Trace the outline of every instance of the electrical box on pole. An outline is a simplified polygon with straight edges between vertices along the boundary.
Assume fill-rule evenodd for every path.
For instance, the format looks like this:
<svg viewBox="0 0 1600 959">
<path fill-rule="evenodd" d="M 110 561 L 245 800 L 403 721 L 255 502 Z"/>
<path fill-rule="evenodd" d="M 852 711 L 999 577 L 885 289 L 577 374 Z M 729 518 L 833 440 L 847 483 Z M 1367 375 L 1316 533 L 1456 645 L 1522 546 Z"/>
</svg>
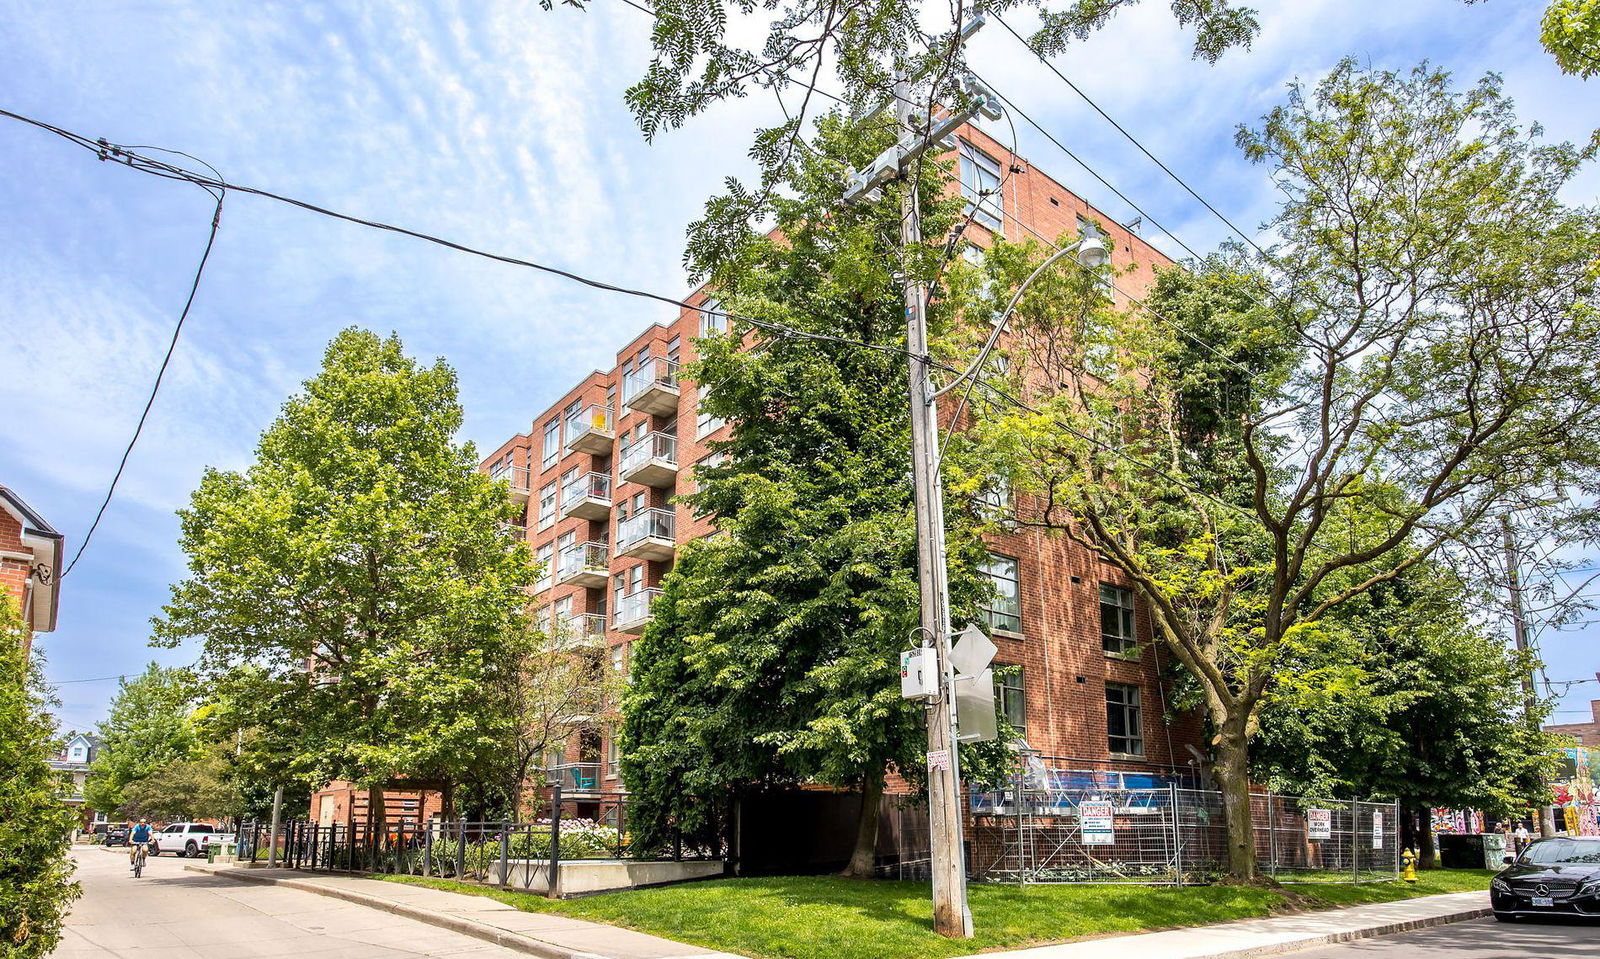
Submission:
<svg viewBox="0 0 1600 959">
<path fill-rule="evenodd" d="M 903 651 L 901 655 L 901 696 L 906 699 L 929 700 L 937 696 L 939 687 L 939 672 L 936 649 L 924 647 Z"/>
</svg>

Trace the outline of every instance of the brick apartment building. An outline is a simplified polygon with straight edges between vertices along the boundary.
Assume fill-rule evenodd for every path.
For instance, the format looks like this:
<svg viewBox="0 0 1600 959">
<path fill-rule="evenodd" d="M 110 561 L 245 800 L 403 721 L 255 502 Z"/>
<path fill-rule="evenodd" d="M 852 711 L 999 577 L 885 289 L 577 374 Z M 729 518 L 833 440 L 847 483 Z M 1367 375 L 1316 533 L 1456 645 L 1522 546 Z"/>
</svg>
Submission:
<svg viewBox="0 0 1600 959">
<path fill-rule="evenodd" d="M 1575 739 L 1578 745 L 1590 748 L 1600 749 L 1600 699 L 1589 701 L 1593 719 L 1589 722 L 1568 723 L 1547 725 L 1543 727 L 1546 732 L 1569 736 Z"/>
<path fill-rule="evenodd" d="M 713 456 L 706 443 L 726 435 L 724 424 L 699 412 L 695 384 L 679 377 L 680 365 L 694 360 L 695 338 L 724 332 L 724 320 L 687 309 L 670 322 L 653 324 L 620 348 L 611 369 L 593 372 L 533 418 L 530 432 L 510 437 L 481 462 L 481 470 L 509 481 L 512 498 L 524 508 L 525 541 L 546 570 L 537 594 L 541 614 L 565 625 L 576 643 L 600 648 L 618 671 L 626 668 L 630 643 L 650 621 L 650 607 L 680 545 L 713 532 L 710 523 L 674 500 L 693 489 L 694 468 Z M 986 569 L 999 594 L 986 619 L 1000 649 L 995 663 L 1022 667 L 997 690 L 997 700 L 1033 747 L 1055 768 L 1157 772 L 1192 769 L 1200 731 L 1197 718 L 1167 725 L 1159 650 L 1152 646 L 1148 619 L 1120 574 L 1096 556 L 1058 537 L 1019 529 L 989 537 L 993 556 Z M 978 207 L 966 236 L 982 247 L 997 232 L 1011 239 L 1071 236 L 1089 219 L 1099 224 L 1115 267 L 1134 270 L 1119 277 L 1118 286 L 1137 296 L 1153 282 L 1155 267 L 1171 262 L 1133 232 L 1094 210 L 1055 180 L 977 129 L 967 126 L 960 134 L 960 188 Z M 554 771 L 568 797 L 623 789 L 611 730 L 599 728 L 584 733 Z M 700 289 L 687 302 L 702 306 L 709 297 Z"/>
<path fill-rule="evenodd" d="M 31 647 L 32 633 L 53 631 L 57 622 L 58 583 L 62 566 L 64 545 L 63 536 L 9 488 L 0 484 L 0 594 L 9 598 L 21 616 L 25 627 L 23 641 L 25 653 Z"/>
</svg>

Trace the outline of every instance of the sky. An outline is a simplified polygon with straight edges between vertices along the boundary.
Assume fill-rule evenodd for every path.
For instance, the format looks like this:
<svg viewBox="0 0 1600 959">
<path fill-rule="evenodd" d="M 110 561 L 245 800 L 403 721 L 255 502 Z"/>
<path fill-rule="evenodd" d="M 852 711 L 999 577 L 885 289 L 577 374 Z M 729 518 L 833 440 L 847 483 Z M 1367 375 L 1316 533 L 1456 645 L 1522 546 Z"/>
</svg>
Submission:
<svg viewBox="0 0 1600 959">
<path fill-rule="evenodd" d="M 778 121 L 778 104 L 760 94 L 721 107 L 645 142 L 622 98 L 648 61 L 648 17 L 613 0 L 543 12 L 534 0 L 364 3 L 0 0 L 0 107 L 115 143 L 156 145 L 199 156 L 234 181 L 674 297 L 689 290 L 680 262 L 684 229 L 727 176 L 749 175 L 749 131 Z M 316 371 L 327 340 L 350 324 L 399 334 L 413 356 L 444 356 L 459 373 L 465 438 L 492 450 L 591 369 L 611 366 L 617 346 L 671 309 L 233 194 L 172 366 L 110 509 L 64 589 L 58 630 L 41 637 L 64 728 L 85 728 L 103 717 L 118 675 L 193 660 L 193 650 L 149 648 L 149 622 L 184 571 L 176 515 L 206 467 L 242 469 L 285 398 Z M 0 119 L 0 412 L 0 477 L 79 547 L 140 412 L 206 239 L 213 203 L 197 186 L 140 175 L 15 121 Z M 1150 0 L 1056 60 L 1060 69 L 1235 223 L 1252 230 L 1271 216 L 1276 198 L 1265 169 L 1245 162 L 1233 144 L 1234 132 L 1282 101 L 1287 81 L 1313 81 L 1342 57 L 1400 70 L 1428 58 L 1465 82 L 1498 70 L 1525 120 L 1539 121 L 1551 139 L 1585 140 L 1600 120 L 1600 82 L 1563 77 L 1537 43 L 1539 5 L 1525 0 L 1258 0 L 1263 29 L 1250 51 L 1232 51 L 1215 67 L 1195 61 L 1165 2 Z M 1189 246 L 1205 252 L 1230 232 L 994 24 L 971 41 L 973 67 Z M 1120 222 L 1136 214 L 1019 119 L 1017 150 Z M 1551 679 L 1592 679 L 1600 664 L 1600 626 L 1539 634 Z M 1554 720 L 1581 721 L 1600 684 L 1571 685 Z M 1595 203 L 1600 179 L 1592 168 L 1571 190 L 1570 202 Z M 1172 237 L 1144 234 L 1176 255 Z"/>
</svg>

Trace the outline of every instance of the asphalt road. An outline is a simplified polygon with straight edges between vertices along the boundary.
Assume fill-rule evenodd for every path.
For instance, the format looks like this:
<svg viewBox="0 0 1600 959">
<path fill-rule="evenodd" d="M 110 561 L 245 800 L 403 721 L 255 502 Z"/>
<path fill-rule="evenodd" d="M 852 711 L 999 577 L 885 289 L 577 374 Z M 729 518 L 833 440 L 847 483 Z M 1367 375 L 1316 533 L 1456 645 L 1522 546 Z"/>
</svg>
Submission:
<svg viewBox="0 0 1600 959">
<path fill-rule="evenodd" d="M 1600 956 L 1600 924 L 1593 921 L 1564 923 L 1546 920 L 1499 923 L 1491 917 L 1412 932 L 1358 941 L 1328 948 L 1291 953 L 1294 959 L 1511 959 L 1595 959 Z"/>
<path fill-rule="evenodd" d="M 232 959 L 398 959 L 421 956 L 460 959 L 526 959 L 525 955 L 469 937 L 355 904 L 283 887 L 239 883 L 182 869 L 187 861 L 166 855 L 148 860 L 142 879 L 133 880 L 125 850 L 77 846 L 78 874 L 84 893 L 67 920 L 64 938 L 53 956 L 57 959 Z"/>
</svg>

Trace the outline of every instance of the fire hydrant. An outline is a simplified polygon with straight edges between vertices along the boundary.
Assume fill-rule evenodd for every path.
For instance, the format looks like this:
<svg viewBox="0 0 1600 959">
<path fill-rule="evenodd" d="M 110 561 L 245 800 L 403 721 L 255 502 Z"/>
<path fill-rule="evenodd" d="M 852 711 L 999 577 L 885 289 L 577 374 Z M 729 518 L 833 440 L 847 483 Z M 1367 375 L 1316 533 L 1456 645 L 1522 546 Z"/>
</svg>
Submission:
<svg viewBox="0 0 1600 959">
<path fill-rule="evenodd" d="M 1401 878 L 1408 883 L 1414 883 L 1418 881 L 1416 866 L 1418 859 L 1417 854 L 1408 847 L 1402 852 L 1400 861 L 1402 866 Z"/>
</svg>

